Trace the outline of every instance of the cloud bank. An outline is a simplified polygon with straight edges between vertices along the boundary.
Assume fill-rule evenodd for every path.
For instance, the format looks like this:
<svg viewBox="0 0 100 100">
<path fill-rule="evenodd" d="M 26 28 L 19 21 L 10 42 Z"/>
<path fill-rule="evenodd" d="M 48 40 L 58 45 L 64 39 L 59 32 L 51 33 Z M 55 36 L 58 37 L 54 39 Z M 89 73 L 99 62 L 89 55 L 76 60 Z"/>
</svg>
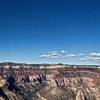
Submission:
<svg viewBox="0 0 100 100">
<path fill-rule="evenodd" d="M 93 53 L 89 53 L 86 57 L 79 59 L 82 61 L 91 61 L 96 62 L 100 62 L 100 53 L 95 52 L 91 52 Z"/>
<path fill-rule="evenodd" d="M 64 50 L 60 51 L 50 51 L 47 53 L 40 56 L 42 58 L 47 58 L 45 59 L 49 58 L 53 59 L 64 58 L 76 57 L 78 55 L 71 53 L 67 52 Z"/>
<path fill-rule="evenodd" d="M 80 53 L 76 54 L 68 52 L 64 50 L 60 50 L 62 51 L 50 51 L 44 54 L 40 55 L 40 58 L 47 59 L 66 59 L 73 58 L 73 60 L 77 60 L 76 59 L 79 61 L 84 61 L 89 62 L 89 61 L 93 62 L 100 63 L 100 53 L 98 52 L 93 52 L 86 54 Z"/>
</svg>

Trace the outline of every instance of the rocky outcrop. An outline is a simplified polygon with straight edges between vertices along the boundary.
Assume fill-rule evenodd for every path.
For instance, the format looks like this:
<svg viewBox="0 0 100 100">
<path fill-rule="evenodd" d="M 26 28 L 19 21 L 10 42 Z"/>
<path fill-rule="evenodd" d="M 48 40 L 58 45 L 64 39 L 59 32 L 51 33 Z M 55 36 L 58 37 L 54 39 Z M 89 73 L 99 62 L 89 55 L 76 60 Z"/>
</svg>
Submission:
<svg viewBox="0 0 100 100">
<path fill-rule="evenodd" d="M 44 87 L 46 88 L 41 89 L 39 92 L 40 95 L 47 100 L 74 100 L 75 96 L 75 95 L 70 89 L 62 87 L 63 86 L 59 86 L 49 87 L 48 85 L 46 86 Z"/>
<path fill-rule="evenodd" d="M 82 89 L 79 89 L 76 96 L 76 100 L 86 100 L 86 98 L 84 93 Z"/>
</svg>

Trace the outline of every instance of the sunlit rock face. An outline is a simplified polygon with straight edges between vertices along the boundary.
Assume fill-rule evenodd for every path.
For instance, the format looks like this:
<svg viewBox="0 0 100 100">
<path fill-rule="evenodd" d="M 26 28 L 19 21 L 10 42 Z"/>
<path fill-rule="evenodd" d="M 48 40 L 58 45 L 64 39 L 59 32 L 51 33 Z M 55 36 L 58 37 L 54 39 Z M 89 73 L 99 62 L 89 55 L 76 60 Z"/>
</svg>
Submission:
<svg viewBox="0 0 100 100">
<path fill-rule="evenodd" d="M 0 87 L 1 87 L 5 84 L 5 80 L 1 78 L 0 79 Z"/>
<path fill-rule="evenodd" d="M 23 99 L 17 95 L 13 92 L 9 91 L 10 92 L 6 92 L 6 94 L 9 99 L 10 100 L 18 100 Z"/>
<path fill-rule="evenodd" d="M 86 100 L 84 93 L 81 89 L 79 90 L 78 91 L 76 96 L 76 100 Z"/>
<path fill-rule="evenodd" d="M 46 86 L 46 87 L 39 91 L 39 94 L 44 98 L 47 100 L 74 100 L 75 96 L 75 94 L 69 89 L 67 89 L 63 87 L 56 87 L 58 86 L 54 87 L 50 87 Z"/>
</svg>

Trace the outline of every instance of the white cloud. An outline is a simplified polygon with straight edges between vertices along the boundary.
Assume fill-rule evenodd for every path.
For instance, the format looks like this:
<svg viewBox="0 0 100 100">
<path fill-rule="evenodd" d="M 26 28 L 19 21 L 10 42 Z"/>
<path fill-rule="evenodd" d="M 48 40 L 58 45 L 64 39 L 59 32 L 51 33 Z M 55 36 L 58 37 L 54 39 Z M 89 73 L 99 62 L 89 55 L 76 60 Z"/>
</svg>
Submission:
<svg viewBox="0 0 100 100">
<path fill-rule="evenodd" d="M 80 58 L 81 61 L 87 61 L 87 59 L 85 58 Z"/>
<path fill-rule="evenodd" d="M 69 53 L 64 56 L 65 57 L 73 57 L 77 56 L 77 55 Z"/>
<path fill-rule="evenodd" d="M 93 60 L 93 61 L 98 62 L 100 62 L 100 57 L 95 57 Z"/>
<path fill-rule="evenodd" d="M 98 62 L 100 62 L 100 57 L 96 57 L 88 56 L 87 59 L 91 61 Z"/>
<path fill-rule="evenodd" d="M 83 56 L 84 54 L 83 53 L 79 53 L 78 56 Z"/>
<path fill-rule="evenodd" d="M 87 58 L 92 61 L 96 62 L 100 62 L 100 53 L 94 52 L 93 52 L 89 54 Z"/>
<path fill-rule="evenodd" d="M 86 57 L 79 59 L 82 61 L 91 61 L 96 62 L 100 62 L 100 53 L 92 52 L 93 53 L 89 53 Z"/>
<path fill-rule="evenodd" d="M 60 51 L 61 54 L 66 54 L 69 53 L 64 50 Z"/>
<path fill-rule="evenodd" d="M 88 61 L 86 62 L 90 61 L 93 62 L 100 63 L 100 53 L 94 52 L 86 54 L 81 53 L 77 54 L 70 53 L 64 50 L 60 50 L 62 51 L 50 51 L 45 54 L 44 54 L 39 57 L 46 59 L 64 59 L 75 58 L 76 60 L 76 56 L 78 60 L 79 59 L 81 61 Z"/>
<path fill-rule="evenodd" d="M 50 58 L 54 59 L 59 58 L 59 53 L 56 51 L 51 51 L 46 54 L 41 55 L 40 57 L 43 58 Z"/>
<path fill-rule="evenodd" d="M 52 58 L 50 59 L 54 58 L 52 59 L 63 58 L 68 58 L 77 56 L 77 55 L 70 53 L 69 53 L 64 50 L 60 51 L 50 51 L 46 54 L 41 55 L 40 57 L 43 58 Z"/>
<path fill-rule="evenodd" d="M 47 53 L 49 54 L 47 55 L 54 56 L 58 56 L 59 53 L 56 51 L 51 51 Z"/>
<path fill-rule="evenodd" d="M 44 58 L 49 58 L 51 56 L 49 55 L 42 55 L 39 57 Z"/>
<path fill-rule="evenodd" d="M 89 56 L 96 57 L 100 57 L 100 53 L 93 52 L 89 54 Z"/>
</svg>

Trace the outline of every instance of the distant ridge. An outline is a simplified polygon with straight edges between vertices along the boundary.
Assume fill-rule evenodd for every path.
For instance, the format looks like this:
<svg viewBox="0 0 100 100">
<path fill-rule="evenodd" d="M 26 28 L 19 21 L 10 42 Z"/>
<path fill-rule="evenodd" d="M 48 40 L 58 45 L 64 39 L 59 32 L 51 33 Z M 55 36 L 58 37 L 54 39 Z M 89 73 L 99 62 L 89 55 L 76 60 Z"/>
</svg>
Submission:
<svg viewBox="0 0 100 100">
<path fill-rule="evenodd" d="M 63 63 L 53 64 L 46 63 L 40 64 L 30 64 L 24 63 L 10 62 L 0 62 L 0 66 L 7 66 L 5 65 L 12 66 L 24 66 L 22 65 L 27 66 L 34 66 L 32 67 L 37 66 L 57 66 L 58 65 L 65 66 L 68 67 L 66 66 L 72 67 L 76 67 L 74 66 L 79 67 L 99 67 L 99 65 L 78 65 L 74 64 L 76 65 L 72 64 L 61 64 Z"/>
</svg>

